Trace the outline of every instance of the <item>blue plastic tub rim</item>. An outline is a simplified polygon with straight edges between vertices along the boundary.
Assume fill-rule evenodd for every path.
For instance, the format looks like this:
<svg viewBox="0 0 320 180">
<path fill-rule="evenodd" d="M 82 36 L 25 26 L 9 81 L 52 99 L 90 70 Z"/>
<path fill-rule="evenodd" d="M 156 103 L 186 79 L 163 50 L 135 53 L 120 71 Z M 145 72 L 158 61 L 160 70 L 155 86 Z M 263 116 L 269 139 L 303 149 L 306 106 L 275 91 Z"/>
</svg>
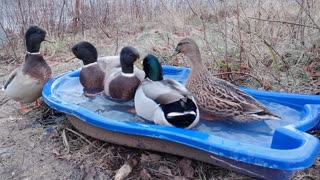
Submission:
<svg viewBox="0 0 320 180">
<path fill-rule="evenodd" d="M 117 132 L 149 137 L 153 138 L 157 138 L 182 144 L 202 150 L 211 153 L 235 160 L 269 168 L 285 170 L 297 170 L 306 168 L 312 165 L 315 160 L 320 153 L 320 144 L 318 138 L 304 132 L 313 128 L 319 123 L 320 105 L 320 97 L 309 95 L 282 93 L 256 90 L 247 88 L 241 88 L 253 96 L 265 99 L 278 97 L 278 98 L 303 107 L 305 112 L 309 116 L 305 116 L 301 121 L 282 127 L 276 129 L 274 135 L 278 135 L 284 137 L 291 142 L 293 141 L 292 149 L 284 149 L 278 145 L 288 142 L 277 142 L 278 140 L 274 139 L 270 148 L 262 147 L 246 143 L 238 142 L 217 136 L 209 135 L 205 133 L 191 130 L 152 124 L 144 124 L 132 122 L 117 121 L 106 117 L 101 116 L 82 107 L 71 103 L 62 101 L 53 93 L 53 89 L 64 76 L 73 77 L 79 76 L 79 70 L 74 71 L 67 72 L 49 80 L 45 85 L 42 92 L 44 101 L 51 107 L 66 114 L 72 115 L 92 125 L 100 128 Z M 163 66 L 163 71 L 169 71 L 182 70 L 190 71 L 189 69 L 181 67 L 169 66 Z M 209 144 L 207 139 L 211 139 Z M 212 142 L 212 137 L 216 141 Z M 293 153 L 297 156 L 292 156 Z"/>
</svg>

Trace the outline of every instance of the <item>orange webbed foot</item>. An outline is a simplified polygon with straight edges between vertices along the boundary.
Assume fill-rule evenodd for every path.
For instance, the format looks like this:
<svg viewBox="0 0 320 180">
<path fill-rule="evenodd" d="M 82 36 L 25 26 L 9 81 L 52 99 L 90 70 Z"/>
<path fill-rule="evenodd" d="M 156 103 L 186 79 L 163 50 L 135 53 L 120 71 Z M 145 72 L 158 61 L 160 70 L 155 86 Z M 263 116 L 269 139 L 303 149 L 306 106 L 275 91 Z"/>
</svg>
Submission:
<svg viewBox="0 0 320 180">
<path fill-rule="evenodd" d="M 128 110 L 129 113 L 136 114 L 136 111 L 134 107 L 129 109 Z"/>
<path fill-rule="evenodd" d="M 34 108 L 36 108 L 40 107 L 41 102 L 38 98 L 35 102 Z"/>
<path fill-rule="evenodd" d="M 33 108 L 28 108 L 24 107 L 24 103 L 20 102 L 20 109 L 21 113 L 25 114 L 33 110 Z"/>
</svg>

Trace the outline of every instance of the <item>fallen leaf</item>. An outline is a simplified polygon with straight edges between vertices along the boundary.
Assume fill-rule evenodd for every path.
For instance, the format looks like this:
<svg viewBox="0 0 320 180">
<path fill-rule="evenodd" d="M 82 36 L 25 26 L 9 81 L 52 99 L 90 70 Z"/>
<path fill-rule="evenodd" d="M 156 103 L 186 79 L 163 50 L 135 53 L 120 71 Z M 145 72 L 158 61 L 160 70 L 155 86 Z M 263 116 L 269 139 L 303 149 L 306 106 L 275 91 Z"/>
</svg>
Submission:
<svg viewBox="0 0 320 180">
<path fill-rule="evenodd" d="M 272 90 L 272 87 L 268 81 L 263 81 L 263 89 L 266 90 Z"/>
<path fill-rule="evenodd" d="M 134 158 L 131 159 L 124 163 L 116 173 L 115 178 L 113 179 L 118 180 L 122 180 L 126 178 L 131 172 L 134 167 L 138 164 L 138 160 Z"/>
<path fill-rule="evenodd" d="M 56 157 L 61 157 L 62 155 L 59 150 L 55 149 L 53 149 L 52 152 L 55 158 Z"/>
<path fill-rule="evenodd" d="M 139 174 L 140 178 L 144 180 L 151 179 L 151 175 L 150 174 L 146 169 L 142 169 Z"/>
<path fill-rule="evenodd" d="M 184 176 L 189 178 L 193 178 L 195 170 L 194 169 L 192 166 L 192 160 L 191 160 L 187 158 L 184 158 L 180 161 L 179 161 L 178 165 L 181 169 L 183 173 Z"/>
<path fill-rule="evenodd" d="M 160 166 L 158 170 L 159 172 L 170 176 L 171 174 L 172 176 L 172 173 L 170 169 L 166 166 Z"/>
<path fill-rule="evenodd" d="M 188 180 L 188 178 L 181 176 L 178 176 L 174 177 L 174 180 Z"/>
<path fill-rule="evenodd" d="M 147 155 L 145 154 L 141 154 L 141 162 L 146 162 L 155 161 L 159 161 L 161 158 L 161 156 L 156 154 L 151 154 Z"/>
</svg>

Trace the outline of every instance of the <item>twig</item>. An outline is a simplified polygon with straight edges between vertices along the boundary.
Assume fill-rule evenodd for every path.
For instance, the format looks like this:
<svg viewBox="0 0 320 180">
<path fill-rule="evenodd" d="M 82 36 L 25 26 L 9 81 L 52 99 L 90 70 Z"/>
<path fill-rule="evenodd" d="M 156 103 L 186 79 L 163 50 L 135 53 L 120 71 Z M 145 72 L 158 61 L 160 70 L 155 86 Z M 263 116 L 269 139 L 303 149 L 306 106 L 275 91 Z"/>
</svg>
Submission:
<svg viewBox="0 0 320 180">
<path fill-rule="evenodd" d="M 176 177 L 173 175 L 162 172 L 160 172 L 160 171 L 149 168 L 144 168 L 146 169 L 155 173 L 156 173 L 168 176 L 169 177 Z"/>
<path fill-rule="evenodd" d="M 24 15 L 22 11 L 22 9 L 21 0 L 19 0 L 18 3 L 19 11 L 21 16 L 22 22 L 23 27 L 22 28 L 24 33 L 25 29 L 25 24 L 26 26 L 25 22 L 24 18 L 25 20 Z"/>
<path fill-rule="evenodd" d="M 117 55 L 118 54 L 119 44 L 119 29 L 117 26 L 117 30 L 116 43 L 116 47 L 114 55 Z"/>
<path fill-rule="evenodd" d="M 172 12 L 169 10 L 163 2 L 164 1 L 160 0 L 161 3 L 164 8 L 168 11 L 171 16 L 173 16 Z"/>
<path fill-rule="evenodd" d="M 0 24 L 1 28 L 5 34 L 8 41 L 9 41 L 9 45 L 11 48 L 16 60 L 18 60 L 18 58 L 14 49 L 15 49 L 12 45 L 10 41 L 9 36 L 4 27 L 2 23 L 1 22 L 0 20 Z"/>
<path fill-rule="evenodd" d="M 248 17 L 249 19 L 253 19 L 258 20 L 265 21 L 278 23 L 287 24 L 295 25 L 305 27 L 316 29 L 320 29 L 318 27 L 307 25 L 297 23 L 288 21 L 276 20 L 267 19 L 259 18 L 252 17 Z"/>
<path fill-rule="evenodd" d="M 74 133 L 75 134 L 84 140 L 89 144 L 96 148 L 99 148 L 93 144 L 86 138 L 77 132 L 71 129 L 67 128 L 64 128 L 70 132 Z"/>
<path fill-rule="evenodd" d="M 70 147 L 66 136 L 65 129 L 63 129 L 62 134 L 63 143 L 65 146 L 67 150 L 67 153 L 71 152 L 70 151 Z"/>
<path fill-rule="evenodd" d="M 239 4 L 239 0 L 237 0 L 237 22 L 238 26 L 239 40 L 239 52 L 240 50 L 239 55 L 239 61 L 240 59 L 239 63 L 239 67 L 241 67 L 242 63 L 242 53 L 243 49 L 242 46 L 242 38 L 240 26 L 240 11 Z M 241 68 L 239 68 L 240 73 L 241 72 Z"/>
<path fill-rule="evenodd" d="M 5 99 L 0 102 L 0 106 L 1 106 L 10 100 L 8 97 L 7 99 Z"/>
<path fill-rule="evenodd" d="M 316 29 L 320 30 L 320 28 L 318 24 L 317 24 L 311 16 L 309 11 L 306 10 L 301 3 L 297 0 L 295 0 L 297 4 L 299 4 L 301 7 L 306 13 L 310 19 L 316 27 Z"/>
<path fill-rule="evenodd" d="M 227 14 L 227 8 L 226 10 L 227 6 L 227 2 L 228 1 L 224 0 L 224 19 L 225 27 L 224 31 L 225 29 L 224 35 L 225 33 L 225 57 L 226 63 L 227 61 L 228 51 L 228 49 L 227 36 L 228 38 L 227 33 L 227 27 L 228 29 L 227 22 L 227 16 L 226 18 Z M 227 68 L 229 67 L 228 62 L 227 64 Z"/>
<path fill-rule="evenodd" d="M 264 84 L 260 81 L 262 80 L 260 80 L 256 77 L 250 74 L 241 72 L 236 72 L 230 71 L 232 72 L 228 72 L 213 74 L 215 76 L 225 75 L 232 74 L 240 74 L 249 76 L 256 80 L 262 87 L 263 85 Z"/>
<path fill-rule="evenodd" d="M 60 29 L 62 17 L 64 9 L 64 7 L 66 3 L 66 2 L 67 1 L 63 0 L 63 4 L 62 5 L 60 14 L 59 18 L 58 29 L 58 37 L 60 37 Z"/>
<path fill-rule="evenodd" d="M 110 34 L 104 30 L 104 29 L 101 25 L 100 21 L 97 19 L 99 19 L 97 15 L 96 14 L 96 13 L 93 13 L 95 17 L 96 18 L 94 18 L 96 22 L 98 25 L 98 26 L 103 33 L 109 38 L 113 38 L 114 37 L 110 36 Z M 90 5 L 93 10 L 93 12 L 95 12 L 95 9 L 93 4 L 91 0 L 90 1 Z"/>
<path fill-rule="evenodd" d="M 187 0 L 187 3 L 192 12 L 199 18 L 202 24 L 203 28 L 203 33 L 204 37 L 203 37 L 207 43 L 206 33 L 206 29 L 204 21 L 202 17 L 201 16 L 203 15 L 199 15 L 192 7 L 189 1 L 190 0 Z"/>
</svg>

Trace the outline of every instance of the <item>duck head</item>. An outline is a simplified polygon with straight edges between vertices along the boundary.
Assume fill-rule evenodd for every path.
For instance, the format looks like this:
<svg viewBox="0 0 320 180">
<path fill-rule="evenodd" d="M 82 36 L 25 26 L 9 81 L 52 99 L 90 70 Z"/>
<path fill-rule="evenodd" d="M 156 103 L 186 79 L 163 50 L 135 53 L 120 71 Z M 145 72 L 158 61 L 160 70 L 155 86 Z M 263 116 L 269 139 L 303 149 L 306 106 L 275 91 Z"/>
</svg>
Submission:
<svg viewBox="0 0 320 180">
<path fill-rule="evenodd" d="M 32 53 L 39 52 L 40 48 L 40 44 L 45 40 L 46 35 L 46 31 L 41 28 L 37 26 L 30 26 L 28 30 L 26 31 L 25 36 L 27 51 Z"/>
<path fill-rule="evenodd" d="M 135 48 L 130 46 L 123 47 L 120 53 L 120 62 L 123 74 L 124 73 L 133 73 L 134 64 L 137 62 L 140 57 L 139 53 Z"/>
<path fill-rule="evenodd" d="M 190 38 L 184 38 L 186 39 L 182 39 L 177 45 L 174 52 L 173 56 L 178 54 L 181 53 L 188 57 L 189 61 L 191 61 L 191 64 L 196 64 L 200 62 L 201 62 L 201 56 L 199 48 L 194 40 Z"/>
<path fill-rule="evenodd" d="M 79 59 L 82 60 L 84 65 L 86 65 L 97 62 L 98 53 L 97 52 L 96 48 L 90 43 L 85 41 L 81 41 L 73 46 L 72 49 L 73 54 Z"/>
<path fill-rule="evenodd" d="M 153 81 L 159 81 L 163 80 L 162 66 L 161 65 L 157 58 L 153 55 L 149 54 L 143 60 L 143 69 L 146 75 L 146 78 L 148 78 Z"/>
</svg>

